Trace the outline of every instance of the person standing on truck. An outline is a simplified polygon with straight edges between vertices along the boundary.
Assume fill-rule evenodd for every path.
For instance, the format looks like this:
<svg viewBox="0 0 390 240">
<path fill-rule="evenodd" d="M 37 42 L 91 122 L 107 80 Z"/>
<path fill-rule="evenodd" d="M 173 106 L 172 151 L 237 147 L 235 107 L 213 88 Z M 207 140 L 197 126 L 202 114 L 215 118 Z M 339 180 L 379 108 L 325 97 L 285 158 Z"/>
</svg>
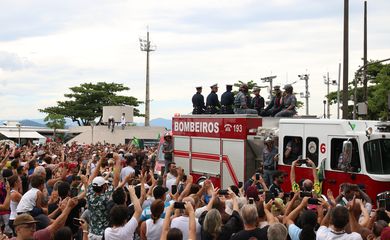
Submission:
<svg viewBox="0 0 390 240">
<path fill-rule="evenodd" d="M 220 107 L 220 103 L 218 99 L 218 95 L 216 94 L 218 90 L 218 86 L 219 85 L 215 84 L 211 86 L 210 85 L 211 90 L 210 94 L 207 96 L 206 103 L 206 114 L 215 114 L 219 112 Z"/>
<path fill-rule="evenodd" d="M 283 101 L 282 94 L 281 89 L 280 91 L 280 86 L 276 85 L 275 87 L 274 85 L 274 96 L 272 96 L 271 100 L 268 106 L 261 112 L 260 116 L 264 116 L 263 117 L 267 116 L 271 116 L 273 117 L 282 110 Z"/>
<path fill-rule="evenodd" d="M 196 92 L 193 96 L 192 99 L 193 109 L 192 114 L 203 114 L 205 110 L 205 104 L 203 95 L 201 94 L 202 92 L 202 87 L 196 87 Z"/>
<path fill-rule="evenodd" d="M 293 93 L 293 88 L 291 84 L 288 84 L 284 86 L 285 92 L 286 95 L 283 98 L 283 106 L 281 111 L 274 116 L 277 117 L 290 117 L 294 116 L 297 112 L 296 111 L 296 106 L 297 100 L 294 94 Z"/>
<path fill-rule="evenodd" d="M 273 136 L 268 136 L 265 140 L 264 142 L 265 146 L 263 150 L 263 170 L 264 168 L 263 177 L 265 182 L 269 187 L 272 183 L 272 175 L 276 173 L 278 157 L 278 150 L 274 145 L 274 141 L 272 137 Z"/>
<path fill-rule="evenodd" d="M 247 102 L 247 98 L 246 96 L 248 92 L 248 85 L 246 84 L 241 84 L 239 90 L 238 94 L 235 96 L 234 105 L 234 113 L 237 114 L 257 114 L 257 111 L 249 108 Z"/>
<path fill-rule="evenodd" d="M 255 87 L 253 91 L 253 92 L 255 95 L 255 97 L 251 99 L 251 104 L 254 110 L 255 109 L 258 113 L 259 116 L 260 114 L 264 109 L 265 104 L 264 103 L 264 99 L 260 94 L 260 88 L 256 87 Z"/>
<path fill-rule="evenodd" d="M 227 86 L 226 84 L 226 92 L 224 92 L 221 96 L 221 107 L 220 114 L 234 114 L 233 108 L 234 102 L 234 94 L 232 93 L 232 89 L 233 85 L 228 84 Z"/>
<path fill-rule="evenodd" d="M 164 154 L 165 169 L 165 173 L 167 173 L 169 171 L 168 167 L 169 163 L 171 163 L 173 159 L 173 145 L 171 133 L 167 132 L 164 137 L 163 149 L 162 150 Z"/>
</svg>

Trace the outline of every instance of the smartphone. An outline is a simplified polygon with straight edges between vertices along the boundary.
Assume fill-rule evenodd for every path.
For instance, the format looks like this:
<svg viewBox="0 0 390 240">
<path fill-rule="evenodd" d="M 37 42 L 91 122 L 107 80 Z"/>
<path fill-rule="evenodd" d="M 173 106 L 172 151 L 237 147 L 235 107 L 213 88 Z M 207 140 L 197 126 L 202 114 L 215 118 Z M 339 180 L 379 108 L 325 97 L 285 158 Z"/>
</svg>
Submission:
<svg viewBox="0 0 390 240">
<path fill-rule="evenodd" d="M 300 160 L 299 159 L 297 163 L 299 164 L 297 165 L 302 165 L 307 163 L 307 159 L 301 159 Z"/>
<path fill-rule="evenodd" d="M 184 182 L 188 181 L 187 180 L 187 175 L 183 175 L 182 180 Z"/>
<path fill-rule="evenodd" d="M 238 182 L 238 188 L 242 188 L 243 184 L 243 182 Z"/>
<path fill-rule="evenodd" d="M 228 195 L 228 190 L 224 189 L 220 189 L 218 192 L 219 195 Z"/>
<path fill-rule="evenodd" d="M 113 153 L 108 153 L 106 156 L 107 159 L 113 158 Z"/>
<path fill-rule="evenodd" d="M 254 204 L 254 198 L 249 198 L 248 203 L 250 204 Z"/>
<path fill-rule="evenodd" d="M 307 191 L 301 191 L 300 194 L 301 199 L 302 198 L 307 197 L 312 197 L 312 193 Z"/>
<path fill-rule="evenodd" d="M 309 198 L 308 200 L 308 204 L 311 204 L 320 205 L 320 203 L 318 199 L 313 198 Z"/>
<path fill-rule="evenodd" d="M 171 192 L 173 195 L 176 194 L 177 190 L 177 185 L 172 185 L 171 188 Z"/>
<path fill-rule="evenodd" d="M 274 198 L 272 193 L 269 191 L 265 191 L 265 202 L 267 203 L 272 199 Z"/>
<path fill-rule="evenodd" d="M 185 209 L 184 202 L 174 202 L 174 208 L 177 209 Z"/>
<path fill-rule="evenodd" d="M 161 166 L 161 175 L 164 175 L 165 171 L 165 166 Z"/>
<path fill-rule="evenodd" d="M 6 150 L 10 149 L 10 145 L 8 144 L 6 144 L 5 147 Z"/>
<path fill-rule="evenodd" d="M 346 206 L 348 204 L 348 200 L 344 197 L 342 197 L 342 200 Z"/>
<path fill-rule="evenodd" d="M 83 221 L 85 220 L 77 218 L 73 218 L 73 225 L 78 226 L 82 226 L 80 225 L 85 222 Z"/>
<path fill-rule="evenodd" d="M 260 173 L 258 172 L 256 172 L 256 180 L 258 181 L 260 178 Z"/>
<path fill-rule="evenodd" d="M 381 208 L 385 209 L 386 207 L 386 200 L 384 199 L 379 199 L 379 203 L 378 207 Z"/>
</svg>

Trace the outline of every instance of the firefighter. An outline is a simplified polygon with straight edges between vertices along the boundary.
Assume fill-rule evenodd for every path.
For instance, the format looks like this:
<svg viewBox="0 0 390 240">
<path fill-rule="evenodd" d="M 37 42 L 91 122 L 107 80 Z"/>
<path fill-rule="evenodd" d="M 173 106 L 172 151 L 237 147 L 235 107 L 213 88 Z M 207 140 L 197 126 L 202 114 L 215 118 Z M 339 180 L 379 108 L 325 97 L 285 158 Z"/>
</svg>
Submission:
<svg viewBox="0 0 390 240">
<path fill-rule="evenodd" d="M 261 112 L 260 116 L 275 116 L 277 113 L 281 111 L 283 103 L 282 93 L 280 89 L 280 86 L 276 85 L 275 87 L 274 85 L 274 96 L 272 96 L 269 105 Z"/>
<path fill-rule="evenodd" d="M 193 96 L 192 99 L 193 109 L 192 114 L 203 114 L 205 109 L 205 104 L 203 95 L 201 94 L 202 92 L 202 87 L 196 87 L 196 92 Z"/>
<path fill-rule="evenodd" d="M 294 94 L 293 93 L 293 88 L 291 84 L 288 84 L 284 86 L 285 92 L 286 95 L 283 98 L 283 106 L 281 111 L 274 116 L 277 117 L 290 117 L 294 116 L 297 112 L 296 111 L 296 106 L 297 100 Z"/>
<path fill-rule="evenodd" d="M 247 100 L 248 87 L 247 84 L 241 84 L 239 90 L 238 94 L 235 96 L 234 105 L 234 113 L 237 114 L 257 114 L 257 111 L 248 107 Z"/>
<path fill-rule="evenodd" d="M 255 97 L 253 97 L 251 101 L 251 106 L 258 112 L 259 116 L 260 114 L 264 109 L 264 99 L 260 94 L 260 88 L 256 87 L 255 87 L 253 91 L 254 95 L 255 93 Z"/>
<path fill-rule="evenodd" d="M 278 154 L 278 150 L 275 146 L 274 144 L 274 140 L 271 135 L 265 138 L 265 142 L 264 140 L 265 146 L 263 150 L 263 170 L 264 168 L 263 177 L 265 182 L 269 187 L 272 183 L 272 177 L 274 173 L 275 175 L 277 168 Z"/>
<path fill-rule="evenodd" d="M 233 108 L 234 102 L 234 94 L 232 93 L 232 89 L 233 85 L 226 85 L 226 92 L 224 92 L 221 96 L 221 109 L 220 113 L 223 114 L 234 114 Z"/>
<path fill-rule="evenodd" d="M 173 160 L 173 145 L 172 136 L 170 132 L 166 132 L 164 136 L 164 140 L 162 152 L 164 153 L 165 171 L 166 174 L 169 170 L 168 166 Z"/>
<path fill-rule="evenodd" d="M 211 90 L 210 94 L 207 96 L 206 103 L 206 114 L 215 114 L 219 112 L 220 107 L 220 103 L 218 99 L 218 95 L 216 94 L 218 90 L 218 86 L 219 85 L 215 84 L 211 86 L 210 85 Z"/>
</svg>

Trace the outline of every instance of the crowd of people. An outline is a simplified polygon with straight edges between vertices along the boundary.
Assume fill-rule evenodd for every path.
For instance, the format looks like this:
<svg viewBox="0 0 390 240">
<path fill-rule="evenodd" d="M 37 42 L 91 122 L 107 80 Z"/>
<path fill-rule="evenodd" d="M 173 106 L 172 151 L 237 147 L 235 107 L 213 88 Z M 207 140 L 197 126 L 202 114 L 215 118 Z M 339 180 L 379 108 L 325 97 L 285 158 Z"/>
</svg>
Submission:
<svg viewBox="0 0 390 240">
<path fill-rule="evenodd" d="M 373 210 L 373 203 L 361 186 L 345 183 L 341 184 L 339 192 L 335 193 L 326 189 L 321 189 L 321 185 L 317 177 L 315 164 L 310 160 L 293 160 L 290 174 L 272 169 L 273 158 L 267 159 L 268 169 L 259 169 L 246 181 L 225 189 L 219 189 L 213 185 L 213 179 L 206 178 L 199 183 L 172 160 L 161 174 L 154 171 L 156 163 L 156 147 L 137 148 L 133 145 L 116 145 L 106 144 L 84 145 L 73 144 L 67 145 L 52 142 L 45 145 L 1 146 L 0 153 L 1 182 L 0 187 L 0 213 L 2 225 L 2 232 L 0 239 L 13 239 L 20 240 L 35 239 L 39 240 L 52 239 L 56 240 L 87 239 L 93 240 L 130 239 L 254 239 L 284 240 L 329 239 L 390 239 L 390 212 L 380 208 Z M 296 179 L 294 167 L 303 164 L 313 168 L 313 179 Z M 292 184 L 290 192 L 284 192 L 281 186 L 288 175 Z M 269 156 L 274 156 L 271 147 Z"/>
<path fill-rule="evenodd" d="M 268 116 L 275 117 L 292 117 L 297 113 L 296 108 L 297 100 L 293 92 L 293 88 L 291 84 L 284 85 L 284 92 L 280 91 L 280 86 L 273 86 L 273 94 L 269 103 L 266 108 L 264 99 L 260 94 L 260 88 L 256 87 L 253 90 L 254 97 L 251 97 L 247 84 L 240 84 L 239 91 L 235 96 L 232 91 L 233 85 L 226 85 L 226 91 L 221 96 L 220 102 L 217 94 L 219 85 L 215 84 L 210 86 L 211 90 L 210 94 L 206 97 L 206 103 L 202 94 L 202 87 L 196 87 L 196 93 L 192 96 L 193 109 L 192 114 L 257 114 L 264 117 Z"/>
</svg>

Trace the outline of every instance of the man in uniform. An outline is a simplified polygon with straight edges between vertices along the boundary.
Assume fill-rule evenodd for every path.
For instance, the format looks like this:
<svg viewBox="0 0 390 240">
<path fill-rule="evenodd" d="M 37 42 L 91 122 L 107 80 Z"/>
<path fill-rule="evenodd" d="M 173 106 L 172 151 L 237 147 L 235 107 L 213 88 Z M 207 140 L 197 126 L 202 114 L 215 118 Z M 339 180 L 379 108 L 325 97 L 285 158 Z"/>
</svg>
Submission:
<svg viewBox="0 0 390 240">
<path fill-rule="evenodd" d="M 193 109 L 192 114 L 203 114 L 205 109 L 204 97 L 203 96 L 201 93 L 202 93 L 202 87 L 196 87 L 196 92 L 193 96 L 192 99 Z"/>
<path fill-rule="evenodd" d="M 274 145 L 274 140 L 271 136 L 267 136 L 264 142 L 265 147 L 263 149 L 263 170 L 264 168 L 263 174 L 263 178 L 268 187 L 272 184 L 272 176 L 276 173 L 277 167 L 278 155 L 278 150 Z"/>
<path fill-rule="evenodd" d="M 232 89 L 233 85 L 226 85 L 226 92 L 223 93 L 221 97 L 221 109 L 220 113 L 223 114 L 234 114 L 233 108 L 234 102 L 234 94 L 232 93 Z"/>
<path fill-rule="evenodd" d="M 282 93 L 280 89 L 280 86 L 276 85 L 275 87 L 274 85 L 274 93 L 275 95 L 271 97 L 271 100 L 269 104 L 260 115 L 263 116 L 274 116 L 279 112 L 281 111 L 283 103 Z"/>
<path fill-rule="evenodd" d="M 284 86 L 285 92 L 286 95 L 283 98 L 283 107 L 281 111 L 274 116 L 277 117 L 290 117 L 294 116 L 297 112 L 296 111 L 296 106 L 297 100 L 294 94 L 293 93 L 293 88 L 291 84 L 288 84 Z"/>
<path fill-rule="evenodd" d="M 207 96 L 206 103 L 206 114 L 215 114 L 219 112 L 220 107 L 220 103 L 218 99 L 218 95 L 216 94 L 218 90 L 218 86 L 219 85 L 215 84 L 211 86 L 210 85 L 211 91 L 211 93 Z"/>
<path fill-rule="evenodd" d="M 259 116 L 262 111 L 263 111 L 264 107 L 264 99 L 261 95 L 260 97 L 260 88 L 256 87 L 255 87 L 253 91 L 253 92 L 255 95 L 254 99 L 253 97 L 252 100 L 252 104 L 251 104 L 253 108 L 254 109 L 258 112 Z"/>
<path fill-rule="evenodd" d="M 241 84 L 239 90 L 238 94 L 235 96 L 234 105 L 234 113 L 237 114 L 257 114 L 257 111 L 253 109 L 248 108 L 247 102 L 247 98 L 246 96 L 248 92 L 248 88 L 247 84 Z"/>
</svg>

